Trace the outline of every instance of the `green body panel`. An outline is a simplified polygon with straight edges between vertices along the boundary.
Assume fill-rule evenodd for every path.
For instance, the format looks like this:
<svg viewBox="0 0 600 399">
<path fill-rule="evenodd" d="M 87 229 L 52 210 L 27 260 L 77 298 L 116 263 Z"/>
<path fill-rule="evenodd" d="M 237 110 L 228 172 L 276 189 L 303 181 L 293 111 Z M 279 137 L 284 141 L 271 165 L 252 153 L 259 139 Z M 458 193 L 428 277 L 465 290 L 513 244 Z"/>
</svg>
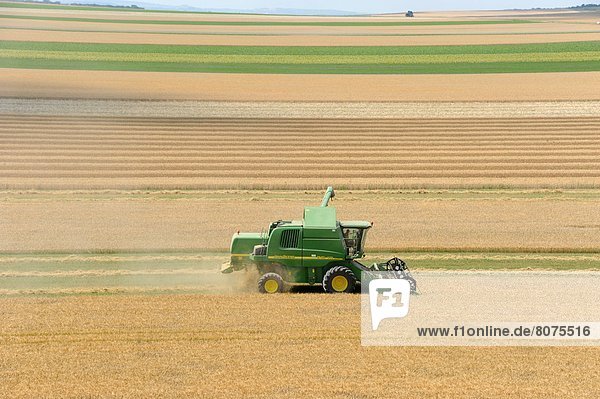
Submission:
<svg viewBox="0 0 600 399">
<path fill-rule="evenodd" d="M 332 261 L 344 261 L 346 258 L 346 249 L 343 243 L 342 233 L 340 227 L 330 229 L 326 229 L 304 228 L 304 236 L 303 243 L 305 267 L 320 267 Z"/>
<path fill-rule="evenodd" d="M 301 267 L 303 254 L 302 245 L 288 246 L 283 245 L 282 234 L 285 231 L 297 232 L 298 236 L 297 240 L 298 244 L 302 244 L 303 234 L 303 230 L 302 226 L 292 226 L 280 227 L 273 230 L 270 235 L 267 246 L 267 252 L 269 261 L 283 263 L 292 267 Z"/>
<path fill-rule="evenodd" d="M 257 233 L 237 233 L 232 236 L 232 239 L 230 249 L 232 255 L 236 254 L 237 255 L 242 254 L 248 256 L 252 251 L 255 245 L 260 245 L 264 239 L 264 235 Z"/>
<path fill-rule="evenodd" d="M 304 211 L 304 215 L 303 224 L 305 228 L 336 228 L 336 213 L 335 208 L 325 207 L 305 207 Z"/>
<path fill-rule="evenodd" d="M 230 251 L 231 256 L 230 265 L 233 269 L 231 270 L 238 270 L 247 266 L 247 265 L 252 263 L 249 259 L 254 247 L 263 243 L 264 239 L 264 235 L 260 233 L 240 233 L 238 232 L 232 236 Z"/>
</svg>

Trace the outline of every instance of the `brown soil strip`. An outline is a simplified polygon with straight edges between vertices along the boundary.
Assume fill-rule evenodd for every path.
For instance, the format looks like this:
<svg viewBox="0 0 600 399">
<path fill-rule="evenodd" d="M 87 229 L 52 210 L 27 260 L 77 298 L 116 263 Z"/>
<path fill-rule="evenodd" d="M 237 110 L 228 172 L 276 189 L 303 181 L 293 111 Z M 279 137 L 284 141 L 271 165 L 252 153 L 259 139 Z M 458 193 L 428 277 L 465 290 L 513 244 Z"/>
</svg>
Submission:
<svg viewBox="0 0 600 399">
<path fill-rule="evenodd" d="M 303 35 L 283 36 L 226 35 L 224 36 L 212 35 L 133 33 L 107 32 L 88 32 L 84 31 L 68 32 L 40 30 L 13 29 L 15 30 L 0 30 L 3 40 L 30 41 L 46 41 L 102 43 L 157 44 L 192 45 L 243 45 L 254 46 L 258 45 L 275 46 L 402 46 L 425 45 L 470 45 L 493 44 L 546 43 L 600 40 L 600 32 L 556 34 L 513 34 L 491 35 L 454 35 L 420 36 L 326 36 Z"/>
<path fill-rule="evenodd" d="M 0 78 L 0 97 L 50 98 L 74 98 L 135 99 L 239 101 L 523 101 L 600 100 L 600 72 L 460 75 L 310 75 L 234 74 L 173 73 L 106 71 L 79 71 L 11 69 L 3 69 Z"/>
</svg>

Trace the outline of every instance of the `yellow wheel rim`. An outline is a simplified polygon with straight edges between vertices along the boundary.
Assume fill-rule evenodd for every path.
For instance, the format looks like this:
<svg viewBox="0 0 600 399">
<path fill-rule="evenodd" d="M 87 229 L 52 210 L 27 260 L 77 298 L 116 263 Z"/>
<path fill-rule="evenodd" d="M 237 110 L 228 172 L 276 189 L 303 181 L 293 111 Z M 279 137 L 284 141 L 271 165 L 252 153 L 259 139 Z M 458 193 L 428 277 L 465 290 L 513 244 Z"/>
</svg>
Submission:
<svg viewBox="0 0 600 399">
<path fill-rule="evenodd" d="M 348 287 L 349 283 L 347 278 L 343 276 L 337 276 L 332 279 L 332 289 L 338 292 L 342 292 L 345 291 Z"/>
<path fill-rule="evenodd" d="M 279 288 L 279 283 L 275 280 L 270 280 L 272 279 L 268 280 L 267 280 L 264 285 L 264 288 L 266 292 L 271 294 L 277 292 Z"/>
</svg>

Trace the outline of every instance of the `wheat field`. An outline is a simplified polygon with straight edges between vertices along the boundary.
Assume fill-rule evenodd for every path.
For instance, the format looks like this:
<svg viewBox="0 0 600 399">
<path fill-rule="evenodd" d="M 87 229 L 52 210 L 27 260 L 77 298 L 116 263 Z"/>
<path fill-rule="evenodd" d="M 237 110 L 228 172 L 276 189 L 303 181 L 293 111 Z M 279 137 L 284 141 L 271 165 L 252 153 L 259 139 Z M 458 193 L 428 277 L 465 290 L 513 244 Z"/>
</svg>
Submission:
<svg viewBox="0 0 600 399">
<path fill-rule="evenodd" d="M 596 348 L 386 348 L 360 346 L 360 295 L 324 295 L 318 286 L 275 296 L 255 295 L 257 277 L 252 273 L 219 274 L 219 266 L 229 258 L 228 245 L 235 230 L 259 232 L 276 219 L 300 219 L 304 205 L 317 205 L 327 184 L 336 187 L 338 219 L 374 221 L 367 243 L 365 264 L 401 255 L 412 268 L 454 270 L 599 270 L 600 261 L 600 138 L 600 86 L 598 12 L 534 10 L 530 11 L 419 13 L 413 20 L 398 14 L 338 18 L 180 13 L 0 2 L 0 393 L 0 397 L 21 398 L 188 398 L 377 398 L 388 395 L 421 398 L 492 398 L 600 397 L 600 351 Z M 333 65 L 348 51 L 344 66 Z"/>
<path fill-rule="evenodd" d="M 377 398 L 390 393 L 418 398 L 468 397 L 545 398 L 550 395 L 571 398 L 594 398 L 600 394 L 599 351 L 595 348 L 369 348 L 360 346 L 359 296 L 300 294 L 273 297 L 256 295 L 97 296 L 16 298 L 0 298 L 0 305 L 3 322 L 0 326 L 0 367 L 4 395 L 15 398 L 42 397 L 133 397 L 290 398 Z"/>
</svg>

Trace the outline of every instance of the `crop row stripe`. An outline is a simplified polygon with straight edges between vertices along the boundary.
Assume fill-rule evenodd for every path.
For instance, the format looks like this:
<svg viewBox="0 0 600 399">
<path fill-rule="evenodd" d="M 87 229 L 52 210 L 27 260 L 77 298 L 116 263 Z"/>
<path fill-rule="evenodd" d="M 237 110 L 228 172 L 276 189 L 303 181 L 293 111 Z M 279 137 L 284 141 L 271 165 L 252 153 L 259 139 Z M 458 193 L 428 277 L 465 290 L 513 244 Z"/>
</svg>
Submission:
<svg viewBox="0 0 600 399">
<path fill-rule="evenodd" d="M 353 55 L 349 56 L 339 55 L 224 55 L 202 54 L 185 54 L 98 52 L 17 50 L 5 49 L 0 54 L 0 58 L 83 61 L 139 62 L 183 63 L 206 64 L 304 64 L 308 65 L 315 64 L 337 65 L 342 64 L 434 64 L 510 62 L 514 63 L 541 62 L 600 61 L 600 51 L 569 52 L 559 53 L 528 53 L 506 54 L 459 54 L 437 55 Z"/>
<path fill-rule="evenodd" d="M 338 55 L 342 56 L 363 55 L 440 55 L 463 54 L 542 53 L 577 52 L 586 51 L 598 51 L 600 47 L 598 40 L 552 43 L 509 44 L 475 45 L 444 45 L 386 46 L 256 46 L 234 45 L 173 45 L 151 44 L 70 42 L 22 41 L 0 40 L 0 48 L 4 49 L 21 50 L 75 52 L 99 52 L 185 54 L 240 55 Z"/>
</svg>

